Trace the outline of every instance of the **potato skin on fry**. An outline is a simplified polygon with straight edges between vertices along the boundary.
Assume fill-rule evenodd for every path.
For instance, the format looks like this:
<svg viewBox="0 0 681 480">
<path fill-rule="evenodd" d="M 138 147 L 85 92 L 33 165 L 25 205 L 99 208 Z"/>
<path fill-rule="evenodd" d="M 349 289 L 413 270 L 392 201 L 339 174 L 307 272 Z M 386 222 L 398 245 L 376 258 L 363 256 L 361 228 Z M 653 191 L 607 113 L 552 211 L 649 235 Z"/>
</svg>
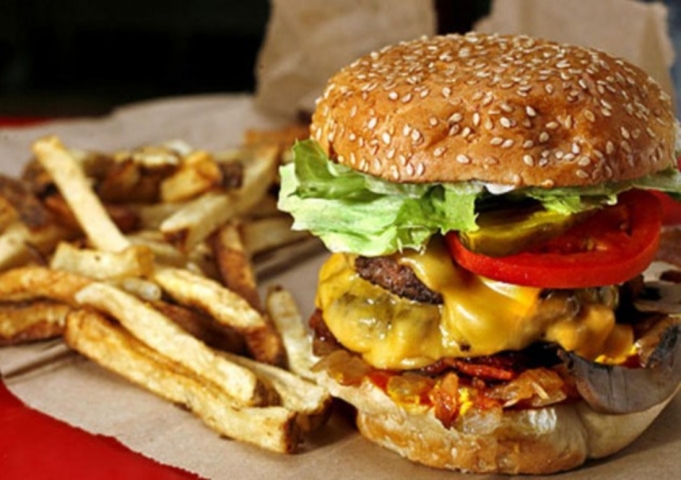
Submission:
<svg viewBox="0 0 681 480">
<path fill-rule="evenodd" d="M 148 347 L 121 328 L 111 323 L 100 313 L 84 309 L 75 311 L 68 316 L 65 339 L 68 345 L 99 364 L 138 385 L 170 401 L 182 405 L 195 414 L 208 426 L 223 435 L 280 453 L 293 453 L 301 441 L 301 432 L 296 419 L 298 414 L 283 407 L 277 406 L 260 408 L 235 406 L 231 398 L 224 394 L 216 385 Z"/>
<path fill-rule="evenodd" d="M 72 307 L 63 303 L 40 300 L 31 302 L 0 303 L 0 346 L 5 345 L 18 344 L 54 338 L 62 335 L 65 327 L 65 320 Z"/>
</svg>

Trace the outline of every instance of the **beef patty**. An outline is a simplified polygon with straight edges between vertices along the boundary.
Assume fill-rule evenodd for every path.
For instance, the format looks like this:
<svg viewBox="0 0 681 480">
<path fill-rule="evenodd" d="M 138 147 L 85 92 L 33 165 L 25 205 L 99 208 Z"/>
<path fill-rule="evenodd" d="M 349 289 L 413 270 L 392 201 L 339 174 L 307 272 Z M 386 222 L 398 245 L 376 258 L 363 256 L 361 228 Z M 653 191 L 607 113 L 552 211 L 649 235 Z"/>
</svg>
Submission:
<svg viewBox="0 0 681 480">
<path fill-rule="evenodd" d="M 411 268 L 400 264 L 391 257 L 386 256 L 380 257 L 371 257 L 358 256 L 355 261 L 355 269 L 362 278 L 391 292 L 399 296 L 422 303 L 435 304 L 443 304 L 442 295 L 430 289 L 424 284 L 418 278 Z"/>
</svg>

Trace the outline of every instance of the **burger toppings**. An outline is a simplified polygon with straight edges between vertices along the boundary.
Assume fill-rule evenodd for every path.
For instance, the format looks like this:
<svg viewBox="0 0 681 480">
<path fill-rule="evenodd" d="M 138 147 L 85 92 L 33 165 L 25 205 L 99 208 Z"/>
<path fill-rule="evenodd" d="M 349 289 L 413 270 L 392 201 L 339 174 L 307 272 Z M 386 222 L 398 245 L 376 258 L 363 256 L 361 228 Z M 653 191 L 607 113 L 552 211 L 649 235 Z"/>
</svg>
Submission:
<svg viewBox="0 0 681 480">
<path fill-rule="evenodd" d="M 661 224 L 661 211 L 656 197 L 646 191 L 631 191 L 621 194 L 617 205 L 604 208 L 562 234 L 547 241 L 534 244 L 526 251 L 501 257 L 494 257 L 473 252 L 463 245 L 456 233 L 446 234 L 451 253 L 458 264 L 471 271 L 497 280 L 520 285 L 540 286 L 550 288 L 579 288 L 622 283 L 634 277 L 647 268 L 654 258 L 659 244 Z"/>
<path fill-rule="evenodd" d="M 490 355 L 506 350 L 521 350 L 538 341 L 554 341 L 591 359 L 603 354 L 615 358 L 627 352 L 632 342 L 630 326 L 616 324 L 614 311 L 618 296 L 616 287 L 568 290 L 548 290 L 499 282 L 473 274 L 453 263 L 442 242 L 434 241 L 424 253 L 408 252 L 395 257 L 400 264 L 409 267 L 425 286 L 443 296 L 443 305 L 426 304 L 403 298 L 361 278 L 354 267 L 355 261 L 352 255 L 334 254 L 320 270 L 317 301 L 326 325 L 340 343 L 363 357 L 373 367 L 391 369 L 420 368 L 446 357 L 464 357 Z"/>
<path fill-rule="evenodd" d="M 486 217 L 495 211 L 519 210 L 518 204 L 534 203 L 544 218 L 534 232 L 524 238 L 534 240 L 537 230 L 549 231 L 552 235 L 560 233 L 563 227 L 579 222 L 597 209 L 617 203 L 619 194 L 631 189 L 662 190 L 681 197 L 681 173 L 672 167 L 640 178 L 589 186 L 550 188 L 528 186 L 494 193 L 496 186 L 476 181 L 467 181 L 447 183 L 396 183 L 361 173 L 330 160 L 314 140 L 307 140 L 294 145 L 293 162 L 281 169 L 281 186 L 279 208 L 292 214 L 294 218 L 293 228 L 310 231 L 322 239 L 329 250 L 336 252 L 351 252 L 366 256 L 381 256 L 410 249 L 422 250 L 433 235 L 456 231 L 463 235 L 481 230 Z M 520 225 L 510 240 L 497 242 L 517 249 Z"/>
<path fill-rule="evenodd" d="M 621 366 L 590 362 L 571 352 L 560 351 L 560 356 L 565 362 L 580 394 L 594 410 L 610 413 L 625 413 L 645 410 L 658 404 L 674 394 L 681 379 L 681 325 L 678 318 L 659 322 L 642 340 L 640 344 L 645 344 L 646 338 L 653 341 L 655 348 L 647 358 L 641 358 L 640 368 L 628 368 Z"/>
<path fill-rule="evenodd" d="M 422 303 L 437 304 L 443 304 L 442 295 L 430 289 L 422 283 L 410 268 L 401 264 L 395 259 L 387 256 L 370 258 L 361 256 L 356 258 L 354 266 L 360 277 L 393 293 L 399 296 Z"/>
</svg>

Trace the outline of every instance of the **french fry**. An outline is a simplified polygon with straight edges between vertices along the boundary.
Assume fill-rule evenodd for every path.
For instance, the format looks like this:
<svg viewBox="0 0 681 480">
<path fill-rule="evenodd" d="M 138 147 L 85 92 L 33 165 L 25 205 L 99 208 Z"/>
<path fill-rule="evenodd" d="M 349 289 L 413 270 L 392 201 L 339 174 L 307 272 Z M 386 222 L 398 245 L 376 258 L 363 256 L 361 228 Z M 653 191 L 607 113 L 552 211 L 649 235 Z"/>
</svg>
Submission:
<svg viewBox="0 0 681 480">
<path fill-rule="evenodd" d="M 161 224 L 159 229 L 170 243 L 185 251 L 204 240 L 221 225 L 235 216 L 237 212 L 234 196 L 223 192 L 210 192 L 195 199 L 165 219 Z"/>
<path fill-rule="evenodd" d="M 186 157 L 179 168 L 170 176 L 162 181 L 160 188 L 160 197 L 163 202 L 175 202 L 188 200 L 219 186 L 222 181 L 222 172 L 212 156 L 206 151 L 199 150 L 192 153 Z"/>
<path fill-rule="evenodd" d="M 126 204 L 127 208 L 136 214 L 138 221 L 138 230 L 158 230 L 164 221 L 173 214 L 185 206 L 186 204 L 182 202 L 176 202 L 172 203 L 166 202 L 158 202 L 160 203 L 142 204 Z"/>
<path fill-rule="evenodd" d="M 237 198 L 236 207 L 238 214 L 242 215 L 251 210 L 266 193 L 274 181 L 277 175 L 278 161 L 278 147 L 271 145 L 265 145 L 254 150 L 253 157 L 244 162 L 245 166 L 244 177 L 242 186 L 236 193 Z"/>
<path fill-rule="evenodd" d="M 103 312 L 116 319 L 137 338 L 155 350 L 160 352 L 201 376 L 214 382 L 243 406 L 262 405 L 272 403 L 275 396 L 263 385 L 252 371 L 228 361 L 221 357 L 203 343 L 187 333 L 171 320 L 148 304 L 129 294 L 113 286 L 97 282 L 89 285 L 78 292 L 76 298 L 80 305 L 89 306 Z"/>
<path fill-rule="evenodd" d="M 0 236 L 0 271 L 26 264 L 41 261 L 43 256 L 49 253 L 59 241 L 70 237 L 70 231 L 55 224 L 49 224 L 41 228 L 30 229 L 20 221 L 15 221 L 6 228 Z"/>
<path fill-rule="evenodd" d="M 291 229 L 292 221 L 288 216 L 279 215 L 275 217 L 271 217 L 245 222 L 242 229 L 243 241 L 245 247 L 251 256 L 254 256 L 292 243 L 311 238 L 308 232 L 300 231 L 295 231 Z"/>
<path fill-rule="evenodd" d="M 287 353 L 288 366 L 291 371 L 303 378 L 314 380 L 315 375 L 312 371 L 312 366 L 316 361 L 312 352 L 312 344 L 309 332 L 305 327 L 303 320 L 295 300 L 289 291 L 278 286 L 269 289 L 265 298 L 266 309 L 280 334 Z"/>
<path fill-rule="evenodd" d="M 75 297 L 77 292 L 93 281 L 89 278 L 69 272 L 54 270 L 41 266 L 23 266 L 0 273 L 0 301 L 24 301 L 42 298 L 62 302 L 72 306 L 78 306 Z"/>
<path fill-rule="evenodd" d="M 30 190 L 27 185 L 18 180 L 8 177 L 4 175 L 0 175 L 0 195 L 5 205 L 2 210 L 6 212 L 5 218 L 9 212 L 11 218 L 6 219 L 7 223 L 17 217 L 30 229 L 35 229 L 43 227 L 52 222 L 50 215 L 35 195 Z"/>
<path fill-rule="evenodd" d="M 75 215 L 82 229 L 86 234 L 91 243 L 101 250 L 119 251 L 129 246 L 129 242 L 116 226 L 106 212 L 99 199 L 93 191 L 89 182 L 82 170 L 57 137 L 52 136 L 36 141 L 33 146 L 33 151 L 40 163 L 51 176 Z"/>
<path fill-rule="evenodd" d="M 134 277 L 122 277 L 109 282 L 125 291 L 145 301 L 150 302 L 159 301 L 162 297 L 162 290 L 156 283 L 142 278 Z"/>
<path fill-rule="evenodd" d="M 222 283 L 230 290 L 241 296 L 255 309 L 262 312 L 262 303 L 257 288 L 255 276 L 251 265 L 250 258 L 243 245 L 238 225 L 233 222 L 229 222 L 218 229 L 212 239 L 211 245 Z"/>
<path fill-rule="evenodd" d="M 65 325 L 65 320 L 68 313 L 72 308 L 66 304 L 48 301 L 34 301 L 28 303 L 24 302 L 12 303 L 0 303 L 0 345 L 5 345 L 52 338 L 62 335 Z"/>
<path fill-rule="evenodd" d="M 19 215 L 17 211 L 4 197 L 0 196 L 0 232 L 4 230 L 11 224 L 15 221 L 19 219 Z"/>
<path fill-rule="evenodd" d="M 188 155 L 191 151 L 191 147 L 182 141 L 172 141 L 159 145 L 146 145 L 130 150 L 117 152 L 113 157 L 116 162 L 123 162 L 129 160 L 135 164 L 144 167 L 148 170 L 155 170 L 170 171 L 180 165 L 182 156 Z"/>
<path fill-rule="evenodd" d="M 82 275 L 98 280 L 113 279 L 128 277 L 149 277 L 152 273 L 154 266 L 154 255 L 150 248 L 138 245 L 133 245 L 117 252 L 95 250 L 83 248 L 78 248 L 67 242 L 61 242 L 54 253 L 50 263 L 51 269 L 63 270 Z"/>
<path fill-rule="evenodd" d="M 187 261 L 184 267 L 188 271 L 213 279 L 218 279 L 220 275 L 218 269 L 213 251 L 207 242 L 201 242 L 193 247 L 187 254 Z"/>
<path fill-rule="evenodd" d="M 124 162 L 118 162 L 108 171 L 106 176 L 98 183 L 97 189 L 97 193 L 100 199 L 111 202 L 134 201 L 139 201 L 140 197 L 137 193 L 142 177 L 141 167 L 131 161 Z M 147 198 L 147 191 L 142 197 Z"/>
<path fill-rule="evenodd" d="M 182 269 L 168 267 L 156 269 L 152 278 L 172 297 L 179 303 L 194 307 L 208 313 L 218 321 L 248 335 L 252 331 L 260 329 L 265 325 L 265 321 L 260 313 L 249 305 L 243 298 L 215 281 Z"/>
<path fill-rule="evenodd" d="M 156 262 L 162 265 L 166 265 L 180 267 L 186 266 L 188 259 L 188 255 L 164 240 L 160 232 L 149 230 L 142 230 L 129 235 L 128 238 L 132 245 L 142 246 L 149 249 L 153 252 Z"/>
<path fill-rule="evenodd" d="M 276 452 L 292 453 L 299 443 L 301 434 L 297 420 L 297 414 L 282 406 L 259 407 L 240 407 L 216 385 L 155 351 L 136 339 L 122 328 L 113 325 L 97 312 L 79 309 L 68 316 L 65 339 L 70 346 L 104 367 L 167 400 L 184 406 L 198 417 L 208 426 L 222 435 Z"/>
<path fill-rule="evenodd" d="M 256 372 L 259 377 L 271 383 L 274 389 L 278 392 L 283 406 L 298 413 L 297 421 L 301 429 L 305 432 L 311 431 L 324 422 L 330 412 L 331 396 L 326 389 L 312 382 L 306 380 L 284 369 L 252 360 L 244 357 L 225 352 L 223 356 Z"/>
<path fill-rule="evenodd" d="M 281 365 L 284 359 L 285 353 L 278 333 L 268 319 L 248 304 L 248 302 L 235 293 L 225 288 L 216 281 L 194 274 L 186 270 L 169 268 L 156 268 L 153 279 L 160 284 L 165 291 L 179 303 L 197 308 L 213 317 L 219 322 L 229 326 L 244 335 L 248 349 L 257 360 L 273 364 Z"/>
<path fill-rule="evenodd" d="M 265 146 L 255 150 L 252 157 L 244 161 L 245 169 L 243 179 L 243 183 L 239 189 L 226 192 L 209 192 L 190 202 L 183 208 L 164 220 L 160 227 L 166 238 L 181 249 L 188 250 L 194 245 L 203 241 L 209 236 L 221 225 L 235 217 L 245 214 L 263 197 L 276 176 L 277 160 L 276 154 L 278 149 L 274 146 Z"/>
<path fill-rule="evenodd" d="M 211 317 L 188 307 L 162 301 L 159 299 L 153 302 L 153 307 L 160 312 L 172 320 L 184 330 L 204 343 L 214 349 L 224 351 L 240 354 L 245 353 L 246 349 L 243 336 L 234 330 L 217 322 Z"/>
</svg>

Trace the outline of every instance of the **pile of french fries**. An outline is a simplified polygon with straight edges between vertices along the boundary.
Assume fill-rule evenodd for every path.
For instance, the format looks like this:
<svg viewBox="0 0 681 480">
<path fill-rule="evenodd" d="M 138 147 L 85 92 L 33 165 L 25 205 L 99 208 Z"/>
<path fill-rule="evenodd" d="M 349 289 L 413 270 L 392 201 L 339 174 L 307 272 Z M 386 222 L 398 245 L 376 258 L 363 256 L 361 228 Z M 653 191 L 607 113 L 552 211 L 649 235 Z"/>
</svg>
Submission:
<svg viewBox="0 0 681 480">
<path fill-rule="evenodd" d="M 183 405 L 219 434 L 278 452 L 294 452 L 307 433 L 326 420 L 331 402 L 328 392 L 311 381 L 309 341 L 297 307 L 289 291 L 280 286 L 270 288 L 264 299 L 260 299 L 253 259 L 264 252 L 305 240 L 306 235 L 290 231 L 290 219 L 276 210 L 277 169 L 299 128 L 272 136 L 255 132 L 239 149 L 218 153 L 196 150 L 179 141 L 106 154 L 67 149 L 56 136 L 37 140 L 32 147 L 34 157 L 18 180 L 0 177 L 0 345 L 62 337 L 68 346 L 106 368 L 172 402 Z"/>
</svg>

